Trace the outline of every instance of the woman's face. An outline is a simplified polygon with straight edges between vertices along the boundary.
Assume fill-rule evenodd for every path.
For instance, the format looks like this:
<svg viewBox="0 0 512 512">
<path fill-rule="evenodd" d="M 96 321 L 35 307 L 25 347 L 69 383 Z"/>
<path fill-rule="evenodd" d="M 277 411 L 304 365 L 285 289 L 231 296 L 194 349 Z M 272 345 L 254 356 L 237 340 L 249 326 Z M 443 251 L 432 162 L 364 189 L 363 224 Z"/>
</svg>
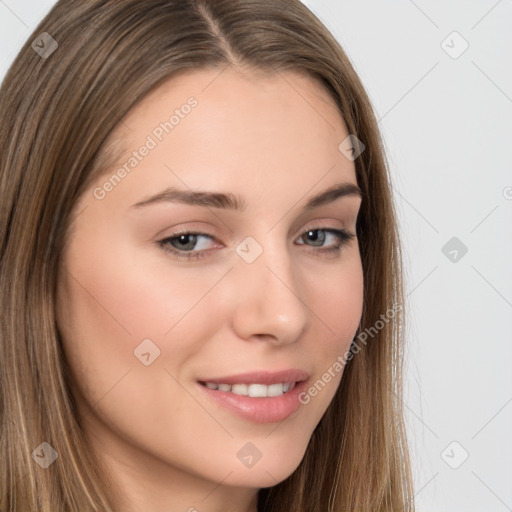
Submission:
<svg viewBox="0 0 512 512">
<path fill-rule="evenodd" d="M 102 461 L 133 487 L 171 482 L 192 500 L 199 481 L 212 489 L 218 484 L 252 489 L 275 485 L 291 474 L 301 461 L 311 436 L 336 392 L 342 373 L 338 359 L 350 347 L 362 313 L 363 277 L 357 238 L 349 239 L 343 233 L 354 233 L 361 199 L 353 190 L 357 185 L 354 162 L 339 147 L 349 134 L 336 106 L 314 80 L 291 72 L 267 75 L 253 71 L 245 73 L 230 68 L 195 71 L 177 76 L 151 92 L 120 124 L 110 138 L 125 149 L 116 163 L 80 199 L 64 256 L 59 295 L 59 323 L 83 425 Z M 314 197 L 338 185 L 345 193 L 331 193 L 307 206 Z"/>
</svg>

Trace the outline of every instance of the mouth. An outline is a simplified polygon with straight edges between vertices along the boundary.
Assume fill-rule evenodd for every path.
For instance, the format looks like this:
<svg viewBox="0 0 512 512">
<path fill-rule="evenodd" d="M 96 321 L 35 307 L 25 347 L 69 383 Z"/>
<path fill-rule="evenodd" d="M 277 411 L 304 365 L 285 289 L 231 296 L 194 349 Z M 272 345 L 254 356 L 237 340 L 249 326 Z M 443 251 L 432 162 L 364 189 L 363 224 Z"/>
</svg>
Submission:
<svg viewBox="0 0 512 512">
<path fill-rule="evenodd" d="M 212 390 L 219 390 L 225 392 L 229 392 L 241 396 L 247 396 L 255 398 L 273 397 L 280 396 L 294 389 L 296 382 L 294 381 L 267 385 L 260 383 L 245 383 L 230 385 L 225 383 L 201 382 L 200 380 L 200 384 Z"/>
<path fill-rule="evenodd" d="M 286 370 L 277 372 L 260 371 L 216 378 L 206 378 L 197 381 L 200 388 L 212 400 L 238 416 L 256 423 L 268 423 L 282 421 L 288 417 L 298 409 L 301 404 L 298 399 L 298 395 L 305 388 L 309 375 L 306 371 L 299 370 Z"/>
</svg>

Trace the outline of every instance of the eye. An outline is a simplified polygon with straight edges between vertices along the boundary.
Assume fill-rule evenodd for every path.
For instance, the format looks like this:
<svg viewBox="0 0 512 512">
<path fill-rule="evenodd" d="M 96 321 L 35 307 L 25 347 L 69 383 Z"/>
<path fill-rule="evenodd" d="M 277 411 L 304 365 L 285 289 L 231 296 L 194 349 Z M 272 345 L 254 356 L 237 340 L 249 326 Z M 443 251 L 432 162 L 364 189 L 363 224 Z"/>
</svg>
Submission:
<svg viewBox="0 0 512 512">
<path fill-rule="evenodd" d="M 338 253 L 344 245 L 347 245 L 350 241 L 354 239 L 356 235 L 344 229 L 332 228 L 313 228 L 315 229 L 310 229 L 303 233 L 299 239 L 300 240 L 304 239 L 312 242 L 314 247 L 321 247 L 320 249 L 311 251 L 311 252 L 322 253 Z M 328 242 L 334 239 L 334 245 L 324 242 Z M 306 245 L 303 242 L 301 245 Z"/>
<path fill-rule="evenodd" d="M 190 259 L 198 259 L 205 256 L 205 239 L 214 240 L 214 237 L 203 233 L 187 232 L 183 232 L 181 233 L 177 233 L 158 242 L 159 245 L 166 251 L 171 253 L 179 258 Z M 197 251 L 202 250 L 202 253 Z"/>
<path fill-rule="evenodd" d="M 176 233 L 157 242 L 158 245 L 165 251 L 170 253 L 178 258 L 190 260 L 191 259 L 199 259 L 207 256 L 208 240 L 216 241 L 215 237 L 204 233 L 183 231 Z M 356 235 L 344 229 L 332 228 L 315 228 L 308 230 L 301 235 L 299 240 L 306 240 L 313 243 L 308 250 L 308 252 L 319 254 L 326 253 L 338 253 L 344 245 L 347 245 Z M 310 245 L 303 242 L 296 245 Z"/>
</svg>

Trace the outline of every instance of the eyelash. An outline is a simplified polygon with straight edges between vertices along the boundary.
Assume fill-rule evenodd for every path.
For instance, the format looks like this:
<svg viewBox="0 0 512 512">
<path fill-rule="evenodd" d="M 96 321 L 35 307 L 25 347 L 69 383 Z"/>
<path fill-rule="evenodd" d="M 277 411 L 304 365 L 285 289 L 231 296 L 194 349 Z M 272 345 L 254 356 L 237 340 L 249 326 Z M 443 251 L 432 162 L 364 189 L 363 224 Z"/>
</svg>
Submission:
<svg viewBox="0 0 512 512">
<path fill-rule="evenodd" d="M 181 232 L 177 232 L 170 236 L 158 241 L 157 244 L 166 252 L 170 253 L 178 258 L 188 260 L 194 259 L 198 260 L 206 256 L 206 251 L 181 251 L 172 247 L 169 243 L 173 240 L 185 235 L 205 236 L 215 241 L 215 237 L 204 233 L 189 231 L 183 231 Z M 338 243 L 336 245 L 326 248 L 314 249 L 307 251 L 311 253 L 332 254 L 338 254 L 344 245 L 348 245 L 356 236 L 355 234 L 343 229 L 324 227 L 326 228 L 315 228 L 309 229 L 302 233 L 301 236 L 310 232 L 321 231 L 335 235 L 338 239 Z M 298 244 L 302 245 L 306 244 Z"/>
</svg>

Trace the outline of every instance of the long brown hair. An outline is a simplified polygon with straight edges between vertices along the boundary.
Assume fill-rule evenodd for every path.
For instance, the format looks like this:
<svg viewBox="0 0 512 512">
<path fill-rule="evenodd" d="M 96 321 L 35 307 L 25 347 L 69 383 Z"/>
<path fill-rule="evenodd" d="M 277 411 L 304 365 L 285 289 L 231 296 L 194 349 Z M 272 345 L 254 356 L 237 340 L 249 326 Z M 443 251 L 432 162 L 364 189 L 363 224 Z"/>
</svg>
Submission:
<svg viewBox="0 0 512 512">
<path fill-rule="evenodd" d="M 0 336 L 0 510 L 5 511 L 114 511 L 104 479 L 90 453 L 76 413 L 55 313 L 57 286 L 62 253 L 75 204 L 94 176 L 105 170 L 105 139 L 128 111 L 152 89 L 181 70 L 244 65 L 273 72 L 296 70 L 312 76 L 333 97 L 349 129 L 366 147 L 355 161 L 357 181 L 364 195 L 357 226 L 364 276 L 364 310 L 358 333 L 373 332 L 346 365 L 339 390 L 313 434 L 301 464 L 283 483 L 259 491 L 258 510 L 268 512 L 384 511 L 413 510 L 412 486 L 401 404 L 403 314 L 395 306 L 403 303 L 400 249 L 386 159 L 370 100 L 343 49 L 317 18 L 297 0 L 60 0 L 40 23 L 11 66 L 0 89 L 0 311 L 2 316 Z M 36 465 L 31 454 L 43 442 L 48 442 L 60 456 L 47 470 Z M 40 55 L 31 44 L 45 31 L 59 44 L 53 55 Z M 392 318 L 381 321 L 390 308 L 395 308 Z M 51 41 L 46 37 L 39 47 L 51 48 Z"/>
</svg>

